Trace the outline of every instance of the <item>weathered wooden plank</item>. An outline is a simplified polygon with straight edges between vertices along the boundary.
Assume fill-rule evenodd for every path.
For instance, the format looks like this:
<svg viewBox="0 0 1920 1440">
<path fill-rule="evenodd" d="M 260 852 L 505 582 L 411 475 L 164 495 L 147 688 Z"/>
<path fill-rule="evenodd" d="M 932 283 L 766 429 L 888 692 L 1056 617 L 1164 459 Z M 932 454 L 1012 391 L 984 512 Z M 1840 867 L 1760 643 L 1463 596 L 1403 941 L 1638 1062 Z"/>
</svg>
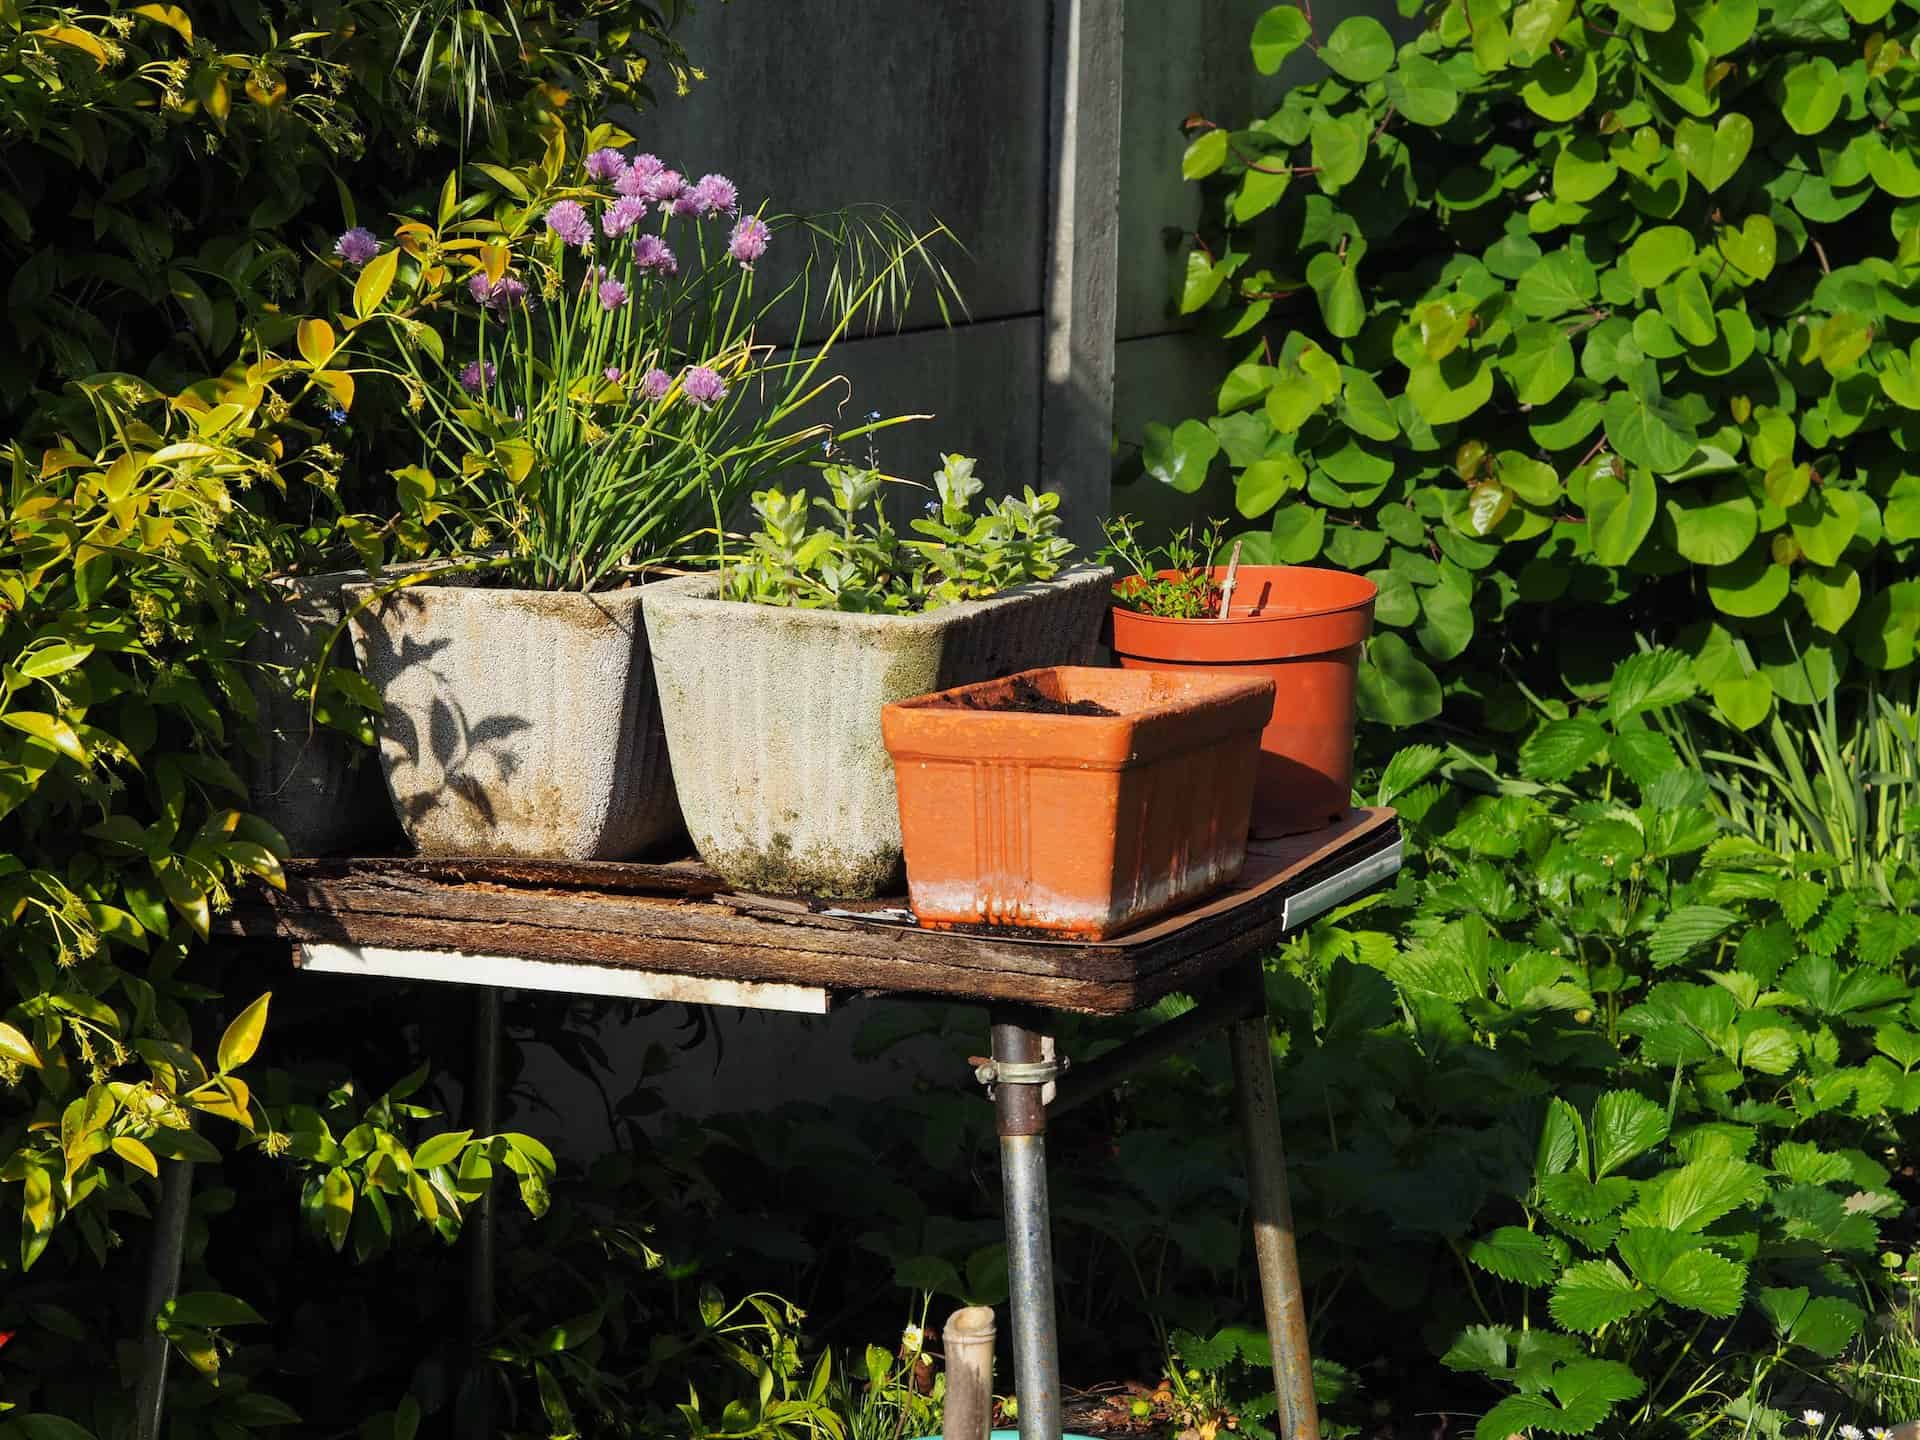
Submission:
<svg viewBox="0 0 1920 1440">
<path fill-rule="evenodd" d="M 556 931 L 515 922 L 484 927 L 421 916 L 397 916 L 303 914 L 289 939 L 392 948 L 505 954 L 531 959 L 638 968 L 658 972 L 754 982 L 812 985 L 840 991 L 930 995 L 1025 1004 L 1100 1014 L 1124 1013 L 1145 1003 L 1131 980 L 1087 980 L 958 967 L 909 956 L 850 955 L 755 942 L 750 934 L 719 940 L 686 937 L 673 939 L 607 934 L 586 941 L 578 931 Z"/>
<path fill-rule="evenodd" d="M 1110 1014 L 1136 1008 L 1277 942 L 1285 931 L 1286 898 L 1396 842 L 1399 831 L 1391 811 L 1363 811 L 1327 831 L 1261 846 L 1237 889 L 1129 936 L 1096 944 L 925 930 L 820 913 L 801 901 L 706 892 L 711 877 L 696 865 L 597 867 L 607 885 L 590 886 L 594 868 L 496 861 L 354 860 L 294 863 L 284 895 L 261 890 L 217 923 L 223 936 L 326 942 L 639 968 L 660 974 L 975 998 Z"/>
</svg>

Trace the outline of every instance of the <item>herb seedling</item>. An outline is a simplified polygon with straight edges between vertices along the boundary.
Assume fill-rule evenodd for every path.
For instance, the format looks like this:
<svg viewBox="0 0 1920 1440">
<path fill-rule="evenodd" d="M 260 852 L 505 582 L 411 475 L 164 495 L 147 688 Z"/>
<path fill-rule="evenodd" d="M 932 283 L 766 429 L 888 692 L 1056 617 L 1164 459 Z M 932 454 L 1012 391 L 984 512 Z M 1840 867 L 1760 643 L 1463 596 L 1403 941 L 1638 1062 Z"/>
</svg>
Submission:
<svg viewBox="0 0 1920 1440">
<path fill-rule="evenodd" d="M 723 571 L 724 598 L 761 604 L 875 613 L 916 613 L 960 601 L 986 598 L 1018 584 L 1054 579 L 1070 556 L 1073 545 L 1059 534 L 1058 497 L 1027 488 L 1020 497 L 984 500 L 981 515 L 973 510 L 984 488 L 971 458 L 947 454 L 933 480 L 934 497 L 910 527 L 921 539 L 906 538 L 889 522 L 884 509 L 885 476 L 873 468 L 830 465 L 822 470 L 829 494 L 825 501 L 775 488 L 755 493 L 752 506 L 760 521 L 745 558 Z M 811 522 L 816 504 L 827 513 L 827 523 L 815 528 Z"/>
<path fill-rule="evenodd" d="M 1222 542 L 1224 523 L 1215 519 L 1202 526 L 1190 526 L 1175 534 L 1164 547 L 1150 548 L 1138 537 L 1136 523 L 1130 516 L 1117 516 L 1104 523 L 1107 544 L 1099 558 L 1119 561 L 1133 572 L 1116 581 L 1113 592 L 1116 604 L 1133 611 L 1167 618 L 1214 619 L 1220 612 L 1221 590 L 1210 574 L 1212 557 Z"/>
</svg>

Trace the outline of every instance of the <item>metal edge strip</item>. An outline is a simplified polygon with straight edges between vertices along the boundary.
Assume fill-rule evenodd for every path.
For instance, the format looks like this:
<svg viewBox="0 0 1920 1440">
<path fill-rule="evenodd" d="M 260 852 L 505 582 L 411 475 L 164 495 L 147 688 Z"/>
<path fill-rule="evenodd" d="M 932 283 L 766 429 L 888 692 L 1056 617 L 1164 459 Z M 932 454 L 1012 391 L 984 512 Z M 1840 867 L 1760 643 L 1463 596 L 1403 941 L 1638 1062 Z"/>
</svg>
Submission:
<svg viewBox="0 0 1920 1440">
<path fill-rule="evenodd" d="M 824 988 L 782 983 L 711 979 L 592 964 L 309 941 L 298 944 L 296 962 L 300 968 L 323 973 L 490 986 L 506 989 L 548 991 L 823 1015 L 831 1008 L 833 994 Z"/>
<path fill-rule="evenodd" d="M 1287 897 L 1283 908 L 1282 927 L 1286 932 L 1296 929 L 1345 900 L 1369 888 L 1381 880 L 1398 872 L 1403 865 L 1404 841 L 1397 837 L 1390 846 L 1327 879 Z"/>
</svg>

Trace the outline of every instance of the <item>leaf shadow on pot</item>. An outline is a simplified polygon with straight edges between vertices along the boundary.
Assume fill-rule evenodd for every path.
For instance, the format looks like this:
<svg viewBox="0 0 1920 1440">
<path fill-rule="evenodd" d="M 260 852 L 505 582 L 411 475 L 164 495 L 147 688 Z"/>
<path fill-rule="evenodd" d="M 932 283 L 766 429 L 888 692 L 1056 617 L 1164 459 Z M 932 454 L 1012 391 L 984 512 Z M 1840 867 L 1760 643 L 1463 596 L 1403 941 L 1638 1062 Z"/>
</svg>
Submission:
<svg viewBox="0 0 1920 1440">
<path fill-rule="evenodd" d="M 489 829 L 498 822 L 488 789 L 514 778 L 524 763 L 510 741 L 533 726 L 527 717 L 503 712 L 474 717 L 456 692 L 467 689 L 433 663 L 454 642 L 446 637 L 425 641 L 403 634 L 397 649 L 383 626 L 358 626 L 356 638 L 362 669 L 385 689 L 396 687 L 410 671 L 425 670 L 434 692 L 427 708 L 425 732 L 407 707 L 388 704 L 381 720 L 382 744 L 405 758 L 399 765 L 390 754 L 387 768 L 394 804 L 405 824 L 416 824 L 450 792 L 470 806 Z M 436 778 L 407 794 L 392 785 L 399 773 Z M 402 591 L 380 603 L 420 608 L 421 600 Z"/>
</svg>

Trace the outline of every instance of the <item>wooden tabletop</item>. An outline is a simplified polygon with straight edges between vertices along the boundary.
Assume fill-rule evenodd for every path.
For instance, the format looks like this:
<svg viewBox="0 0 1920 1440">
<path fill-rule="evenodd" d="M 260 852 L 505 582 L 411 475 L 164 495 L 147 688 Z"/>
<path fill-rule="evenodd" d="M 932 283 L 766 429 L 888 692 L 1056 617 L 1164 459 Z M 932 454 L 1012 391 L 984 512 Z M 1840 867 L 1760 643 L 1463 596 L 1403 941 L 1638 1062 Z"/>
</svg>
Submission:
<svg viewBox="0 0 1920 1440">
<path fill-rule="evenodd" d="M 1251 845 L 1247 864 L 1233 887 L 1182 912 L 1097 944 L 921 929 L 883 918 L 902 899 L 843 909 L 878 912 L 875 918 L 823 913 L 820 902 L 737 894 L 695 860 L 651 864 L 380 857 L 289 861 L 285 893 L 259 888 L 214 923 L 225 937 L 446 952 L 630 969 L 666 975 L 933 996 L 1110 1014 L 1138 1009 L 1270 946 L 1302 921 L 1302 910 L 1341 893 L 1341 877 L 1377 884 L 1398 867 L 1399 827 L 1391 809 L 1361 809 L 1322 831 Z"/>
</svg>

